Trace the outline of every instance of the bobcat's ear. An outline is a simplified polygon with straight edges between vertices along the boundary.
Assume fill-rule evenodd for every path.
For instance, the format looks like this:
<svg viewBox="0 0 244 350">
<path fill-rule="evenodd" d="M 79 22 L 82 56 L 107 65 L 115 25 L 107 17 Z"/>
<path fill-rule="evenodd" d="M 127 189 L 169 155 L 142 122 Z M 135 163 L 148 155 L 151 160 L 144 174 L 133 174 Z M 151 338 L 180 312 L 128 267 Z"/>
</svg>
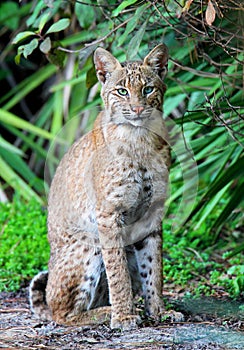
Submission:
<svg viewBox="0 0 244 350">
<path fill-rule="evenodd" d="M 143 64 L 150 67 L 155 70 L 158 75 L 159 75 L 161 79 L 165 79 L 164 78 L 167 72 L 168 54 L 168 49 L 166 45 L 164 44 L 160 44 L 154 48 L 145 58 Z"/>
<path fill-rule="evenodd" d="M 94 54 L 94 62 L 97 75 L 99 81 L 103 84 L 104 84 L 107 79 L 113 71 L 117 69 L 122 68 L 118 60 L 109 52 L 102 48 L 97 48 Z"/>
</svg>

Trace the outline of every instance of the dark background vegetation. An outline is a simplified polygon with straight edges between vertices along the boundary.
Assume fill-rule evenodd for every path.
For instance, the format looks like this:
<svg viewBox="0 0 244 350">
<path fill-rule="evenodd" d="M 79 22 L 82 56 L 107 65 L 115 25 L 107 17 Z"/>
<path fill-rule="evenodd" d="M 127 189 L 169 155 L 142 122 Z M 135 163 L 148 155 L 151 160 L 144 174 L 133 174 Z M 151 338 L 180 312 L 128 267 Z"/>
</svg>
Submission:
<svg viewBox="0 0 244 350">
<path fill-rule="evenodd" d="M 101 105 L 99 90 L 92 62 L 92 54 L 96 47 L 101 46 L 109 50 L 120 60 L 139 59 L 160 42 L 166 43 L 170 51 L 169 71 L 166 81 L 168 88 L 165 97 L 164 114 L 170 129 L 173 162 L 170 176 L 171 182 L 167 214 L 164 223 L 164 272 L 167 289 L 196 294 L 230 295 L 241 298 L 244 290 L 243 195 L 244 191 L 243 124 L 243 35 L 244 21 L 242 1 L 207 0 L 203 1 L 91 1 L 53 0 L 27 1 L 1 1 L 0 8 L 0 77 L 1 81 L 0 112 L 0 194 L 2 202 L 0 216 L 0 286 L 2 290 L 13 290 L 32 277 L 38 270 L 46 267 L 48 256 L 45 222 L 46 214 L 46 196 L 52 175 L 61 157 L 69 145 L 79 136 L 90 130 Z"/>
</svg>

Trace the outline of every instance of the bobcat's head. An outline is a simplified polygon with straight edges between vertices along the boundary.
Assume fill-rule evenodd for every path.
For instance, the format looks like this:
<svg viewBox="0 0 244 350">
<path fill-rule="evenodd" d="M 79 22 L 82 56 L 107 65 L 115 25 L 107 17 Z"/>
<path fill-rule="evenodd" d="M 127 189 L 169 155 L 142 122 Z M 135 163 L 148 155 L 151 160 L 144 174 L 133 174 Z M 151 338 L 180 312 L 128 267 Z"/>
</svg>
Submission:
<svg viewBox="0 0 244 350">
<path fill-rule="evenodd" d="M 165 75 L 167 71 L 168 53 L 167 47 L 163 44 L 159 44 L 145 57 L 144 61 L 136 61 L 121 63 L 110 53 L 102 48 L 98 48 L 94 54 L 94 61 L 98 78 L 102 85 L 101 95 L 105 104 L 105 108 L 109 113 L 111 121 L 117 124 L 131 124 L 135 126 L 142 126 L 147 119 L 151 116 L 153 110 L 162 111 L 163 98 L 166 87 L 163 81 Z"/>
</svg>

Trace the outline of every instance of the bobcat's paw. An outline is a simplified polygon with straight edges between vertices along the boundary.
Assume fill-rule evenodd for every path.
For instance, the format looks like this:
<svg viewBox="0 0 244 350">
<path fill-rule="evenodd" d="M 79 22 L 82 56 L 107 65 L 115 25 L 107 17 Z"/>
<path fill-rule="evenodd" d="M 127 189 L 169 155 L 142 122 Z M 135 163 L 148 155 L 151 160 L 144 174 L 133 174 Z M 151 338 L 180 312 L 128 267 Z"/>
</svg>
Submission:
<svg viewBox="0 0 244 350">
<path fill-rule="evenodd" d="M 114 329 L 129 330 L 137 328 L 137 326 L 141 321 L 140 317 L 137 315 L 121 315 L 123 316 L 118 316 L 112 317 L 111 322 L 111 328 Z"/>
<path fill-rule="evenodd" d="M 161 299 L 157 299 L 153 302 L 149 302 L 151 303 L 146 302 L 145 307 L 145 312 L 146 316 L 151 317 L 149 318 L 156 320 L 154 321 L 159 321 L 161 317 L 161 316 L 165 311 L 162 300 Z"/>
</svg>

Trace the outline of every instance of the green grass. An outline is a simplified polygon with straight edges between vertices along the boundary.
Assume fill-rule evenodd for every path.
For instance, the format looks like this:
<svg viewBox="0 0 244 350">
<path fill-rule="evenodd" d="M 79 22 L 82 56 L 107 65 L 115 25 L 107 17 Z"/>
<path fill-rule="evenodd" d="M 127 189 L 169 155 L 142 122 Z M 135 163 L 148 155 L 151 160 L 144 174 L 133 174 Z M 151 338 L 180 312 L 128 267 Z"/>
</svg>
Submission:
<svg viewBox="0 0 244 350">
<path fill-rule="evenodd" d="M 203 295 L 215 295 L 220 290 L 228 294 L 232 297 L 240 297 L 244 290 L 244 267 L 241 252 L 231 258 L 227 259 L 228 253 L 237 244 L 238 238 L 230 237 L 228 233 L 214 243 L 211 235 L 205 234 L 205 223 L 196 231 L 191 231 L 184 227 L 176 233 L 172 234 L 171 225 L 172 225 L 171 212 L 176 210 L 176 204 L 172 204 L 168 217 L 164 223 L 164 282 L 166 286 L 171 284 L 173 291 L 176 287 L 183 290 L 186 295 L 198 296 Z M 0 291 L 14 291 L 27 284 L 36 273 L 47 268 L 49 249 L 46 232 L 46 210 L 34 199 L 29 202 L 15 195 L 13 203 L 0 203 L 0 225 L 1 229 L 0 236 Z M 236 224 L 234 220 L 228 229 L 232 231 Z"/>
<path fill-rule="evenodd" d="M 1 229 L 0 234 L 0 291 L 14 291 L 20 288 L 21 285 L 28 281 L 39 271 L 47 268 L 47 264 L 49 256 L 49 246 L 47 241 L 46 228 L 46 210 L 34 199 L 28 202 L 16 196 L 12 203 L 0 203 L 0 225 Z"/>
</svg>

